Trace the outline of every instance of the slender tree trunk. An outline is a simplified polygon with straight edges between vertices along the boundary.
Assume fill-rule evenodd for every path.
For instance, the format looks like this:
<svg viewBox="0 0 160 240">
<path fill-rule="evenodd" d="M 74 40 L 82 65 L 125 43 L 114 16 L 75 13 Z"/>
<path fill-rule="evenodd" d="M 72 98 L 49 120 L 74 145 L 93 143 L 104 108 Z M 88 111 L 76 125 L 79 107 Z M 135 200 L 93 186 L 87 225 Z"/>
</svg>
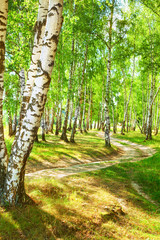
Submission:
<svg viewBox="0 0 160 240">
<path fill-rule="evenodd" d="M 46 6 L 48 10 L 46 27 L 44 37 L 42 44 L 42 49 L 40 57 L 38 63 L 38 67 L 30 100 L 25 116 L 23 120 L 20 133 L 14 144 L 12 148 L 8 166 L 4 188 L 3 201 L 8 204 L 14 205 L 18 202 L 22 202 L 26 200 L 24 185 L 24 181 L 25 167 L 27 159 L 31 151 L 40 123 L 47 97 L 47 94 L 49 87 L 57 47 L 59 34 L 62 24 L 62 12 L 63 0 L 49 0 L 49 6 Z M 40 3 L 40 9 L 42 6 L 41 1 Z"/>
<path fill-rule="evenodd" d="M 61 134 L 61 139 L 65 141 L 65 142 L 69 142 L 67 136 L 67 129 L 68 119 L 70 106 L 70 102 L 72 93 L 71 94 L 72 86 L 72 81 L 73 73 L 74 59 L 72 59 L 70 69 L 70 74 L 68 84 L 68 93 L 67 97 L 66 112 L 64 121 L 62 135 Z M 74 54 L 74 46 L 75 44 L 74 39 L 73 37 L 72 44 L 72 57 Z"/>
<path fill-rule="evenodd" d="M 136 129 L 137 119 L 137 113 L 133 105 L 134 111 L 134 116 L 133 127 L 133 131 L 137 130 Z"/>
<path fill-rule="evenodd" d="M 144 85 L 142 80 L 142 133 L 145 133 L 145 107 L 144 94 Z"/>
<path fill-rule="evenodd" d="M 1 197 L 4 184 L 7 167 L 8 161 L 7 151 L 5 142 L 4 138 L 3 119 L 3 98 L 4 80 L 4 75 L 5 65 L 4 67 L 5 59 L 5 48 L 6 30 L 7 21 L 8 9 L 8 1 L 4 0 L 1 1 L 0 14 L 0 197 Z"/>
<path fill-rule="evenodd" d="M 158 95 L 157 104 L 157 108 L 156 117 L 156 121 L 155 134 L 156 136 L 158 134 L 159 128 L 160 117 L 159 112 L 159 97 Z"/>
<path fill-rule="evenodd" d="M 43 114 L 41 121 L 42 135 L 42 141 L 46 141 L 45 134 L 46 133 L 45 128 L 45 116 L 44 115 L 46 114 Z"/>
<path fill-rule="evenodd" d="M 42 42 L 44 36 L 46 23 L 47 17 L 49 0 L 40 0 L 39 3 L 39 7 L 37 21 L 35 27 L 35 34 L 33 48 L 31 62 L 30 68 L 28 72 L 27 82 L 26 83 L 25 88 L 23 92 L 23 97 L 21 106 L 19 123 L 17 128 L 15 140 L 15 142 L 20 133 L 22 122 L 26 114 L 26 113 L 30 99 L 32 93 L 32 89 L 34 85 L 35 80 L 37 75 L 37 66 L 38 68 L 42 67 L 38 65 L 41 63 L 39 61 L 41 53 L 43 43 Z"/>
<path fill-rule="evenodd" d="M 60 107 L 58 120 L 59 120 L 58 126 L 58 130 L 61 131 L 62 123 L 62 103 L 63 101 L 61 99 Z"/>
<path fill-rule="evenodd" d="M 109 23 L 109 34 L 108 51 L 108 55 L 107 72 L 106 87 L 105 106 L 105 145 L 106 147 L 110 147 L 111 146 L 110 141 L 110 119 L 109 112 L 110 94 L 110 88 L 111 70 L 111 64 L 112 46 L 112 32 L 113 22 L 114 8 L 115 0 L 113 0 L 112 3 L 111 9 L 111 13 Z"/>
<path fill-rule="evenodd" d="M 132 91 L 134 78 L 135 72 L 135 56 L 134 54 L 133 64 L 133 68 L 132 79 L 131 84 L 130 91 L 128 99 L 125 110 L 124 115 L 123 122 L 122 123 L 121 134 L 124 135 L 124 131 L 125 123 L 128 111 L 128 108 L 129 104 Z"/>
<path fill-rule="evenodd" d="M 157 90 L 157 91 L 154 96 L 153 98 L 153 87 L 151 83 L 150 99 L 150 102 L 148 112 L 147 126 L 146 133 L 146 140 L 151 140 L 152 138 L 152 107 L 155 100 L 159 92 L 160 88 L 160 85 Z"/>
<path fill-rule="evenodd" d="M 129 130 L 128 121 L 129 123 L 128 111 L 127 114 L 127 134 Z"/>
<path fill-rule="evenodd" d="M 113 133 L 116 133 L 116 124 L 115 113 L 114 104 L 112 104 L 112 109 L 113 123 Z"/>
<path fill-rule="evenodd" d="M 91 119 L 90 121 L 91 113 L 91 86 L 90 88 L 89 101 L 88 115 L 87 118 L 87 130 L 91 129 L 90 128 L 90 123 Z"/>
<path fill-rule="evenodd" d="M 58 105 L 56 117 L 56 128 L 55 135 L 58 136 L 59 134 L 59 114 L 60 108 L 58 103 Z"/>
<path fill-rule="evenodd" d="M 68 131 L 71 131 L 72 127 L 72 123 L 73 109 L 73 103 L 71 99 L 70 108 L 69 120 L 69 124 Z"/>
<path fill-rule="evenodd" d="M 45 113 L 44 118 L 45 119 L 44 124 L 46 134 L 50 133 L 49 132 L 49 108 L 46 108 L 44 112 Z"/>
<path fill-rule="evenodd" d="M 53 133 L 53 129 L 54 119 L 54 108 L 52 107 L 51 115 L 51 119 L 49 128 L 49 132 Z"/>
<path fill-rule="evenodd" d="M 84 95 L 84 99 L 83 112 L 83 130 L 86 134 L 87 133 L 85 120 L 86 106 L 86 82 L 85 84 L 85 88 Z"/>
<path fill-rule="evenodd" d="M 78 126 L 80 133 L 83 133 L 82 126 L 82 113 L 83 115 L 81 107 L 81 103 L 80 102 L 79 111 L 79 122 Z"/>
<path fill-rule="evenodd" d="M 152 110 L 153 103 L 153 99 L 155 83 L 155 79 L 156 75 L 154 75 L 154 48 L 152 40 L 152 36 L 150 24 L 149 25 L 150 41 L 150 56 L 151 60 L 150 62 L 152 71 L 151 78 L 151 87 L 149 100 L 148 111 L 147 119 L 146 130 L 146 140 L 151 140 L 152 138 L 152 114 L 153 108 Z"/>
<path fill-rule="evenodd" d="M 8 110 L 8 125 L 9 135 L 10 137 L 14 134 L 11 133 L 13 133 L 12 128 L 12 118 L 10 110 Z"/>
<path fill-rule="evenodd" d="M 18 100 L 19 92 L 17 91 L 16 101 L 16 105 L 15 110 L 13 121 L 13 130 L 12 134 L 15 135 L 16 134 L 17 122 L 18 116 L 17 118 L 18 106 Z"/>
<path fill-rule="evenodd" d="M 84 81 L 85 73 L 86 65 L 87 61 L 88 45 L 86 45 L 85 58 L 83 68 L 82 74 L 82 78 L 81 83 L 79 88 L 78 97 L 77 107 L 75 111 L 75 114 L 73 126 L 70 139 L 70 142 L 74 143 L 75 141 L 74 139 L 75 133 L 77 122 L 78 117 L 79 113 L 81 100 L 82 96 L 82 89 Z"/>
</svg>

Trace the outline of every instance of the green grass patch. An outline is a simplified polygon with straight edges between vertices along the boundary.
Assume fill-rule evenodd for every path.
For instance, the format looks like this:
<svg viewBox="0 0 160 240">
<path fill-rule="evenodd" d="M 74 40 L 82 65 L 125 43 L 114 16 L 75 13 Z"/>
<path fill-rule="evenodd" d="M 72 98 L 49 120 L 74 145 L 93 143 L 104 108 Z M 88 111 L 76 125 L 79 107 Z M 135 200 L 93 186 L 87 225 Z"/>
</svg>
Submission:
<svg viewBox="0 0 160 240">
<path fill-rule="evenodd" d="M 49 179 L 26 180 L 26 190 L 30 197 L 34 202 L 34 204 L 18 207 L 11 209 L 0 209 L 0 239 L 6 240 L 29 239 L 37 240 L 38 239 L 63 239 L 67 240 L 90 239 L 137 239 L 151 239 L 158 240 L 160 235 L 159 215 L 157 208 L 142 197 L 130 186 L 130 175 L 128 171 L 130 165 L 124 164 L 120 164 L 102 170 L 93 172 L 80 174 L 59 180 Z"/>
<path fill-rule="evenodd" d="M 114 145 L 112 148 L 107 149 L 105 146 L 104 140 L 97 136 L 97 131 L 86 134 L 81 134 L 77 132 L 75 139 L 76 143 L 74 144 L 70 143 L 66 143 L 60 139 L 60 135 L 56 137 L 54 134 L 50 134 L 46 135 L 46 142 L 41 142 L 41 137 L 39 134 L 39 143 L 35 142 L 31 153 L 27 163 L 27 172 L 30 172 L 40 170 L 47 168 L 60 167 L 70 166 L 70 165 L 86 163 L 97 161 L 101 161 L 105 160 L 112 154 L 116 154 L 117 149 Z M 10 138 L 6 135 L 6 140 L 8 152 L 10 153 L 12 144 L 14 137 Z"/>
<path fill-rule="evenodd" d="M 153 136 L 153 140 L 146 141 L 144 135 L 138 132 L 130 132 L 130 133 L 123 135 L 117 135 L 119 134 L 114 135 L 116 138 L 129 140 L 129 141 L 143 145 L 156 149 L 157 153 L 153 156 L 149 158 L 142 161 L 135 163 L 133 163 L 127 167 L 130 168 L 131 179 L 140 185 L 144 192 L 150 196 L 153 200 L 160 204 L 160 160 L 159 162 L 160 156 L 160 135 L 158 134 L 157 136 Z"/>
<path fill-rule="evenodd" d="M 128 163 L 118 164 L 102 170 L 75 175 L 58 180 L 41 178 L 42 179 L 34 179 L 26 180 L 26 190 L 29 197 L 33 200 L 33 204 L 27 205 L 10 209 L 0 208 L 0 239 L 5 240 L 29 239 L 36 240 L 53 239 L 76 240 L 97 239 L 101 240 L 106 239 L 115 239 L 119 240 L 124 239 L 128 240 L 133 239 L 137 240 L 142 239 L 151 239 L 156 240 L 160 239 L 160 215 L 159 208 L 144 198 L 132 187 L 131 182 L 134 181 L 141 185 L 146 193 L 150 195 L 152 199 L 160 203 L 159 188 L 159 173 L 160 165 L 159 152 L 152 157 L 136 163 Z M 96 137 L 96 133 L 84 135 L 76 134 L 77 144 L 65 144 L 56 137 L 51 135 L 47 137 L 47 142 L 35 144 L 32 153 L 39 158 L 49 159 L 45 161 L 52 163 L 52 154 L 57 157 L 57 161 L 61 159 L 67 154 L 77 157 L 78 156 L 88 157 L 97 154 L 99 158 L 103 159 L 105 150 L 105 156 L 113 150 L 104 148 L 104 141 Z M 41 161 L 37 161 L 32 155 L 29 161 L 32 162 L 32 156 L 37 164 L 41 165 Z M 138 140 L 135 133 L 136 141 L 143 142 L 142 138 Z M 158 142 L 155 147 L 158 149 Z M 73 158 L 68 157 L 68 161 Z"/>
</svg>

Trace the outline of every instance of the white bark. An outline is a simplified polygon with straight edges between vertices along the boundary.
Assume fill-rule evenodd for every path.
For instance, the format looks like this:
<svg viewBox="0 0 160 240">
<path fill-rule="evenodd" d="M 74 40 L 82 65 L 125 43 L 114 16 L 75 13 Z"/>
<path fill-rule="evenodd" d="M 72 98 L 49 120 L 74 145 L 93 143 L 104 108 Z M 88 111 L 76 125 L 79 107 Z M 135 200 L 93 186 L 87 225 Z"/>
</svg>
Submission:
<svg viewBox="0 0 160 240">
<path fill-rule="evenodd" d="M 33 48 L 31 61 L 30 68 L 28 72 L 27 82 L 26 83 L 23 93 L 23 98 L 21 106 L 20 117 L 19 126 L 18 126 L 15 139 L 17 138 L 20 132 L 21 128 L 22 120 L 24 119 L 27 109 L 31 95 L 33 86 L 34 86 L 35 79 L 37 75 L 38 66 L 42 48 L 43 44 L 43 40 L 44 36 L 46 23 L 48 8 L 49 0 L 40 0 L 39 3 L 39 7 L 37 21 L 35 27 L 35 34 Z"/>
<path fill-rule="evenodd" d="M 11 204 L 15 204 L 22 197 L 20 190 L 23 179 L 25 168 L 26 161 L 31 151 L 36 134 L 39 127 L 41 118 L 44 108 L 51 78 L 51 75 L 54 63 L 55 56 L 57 48 L 58 40 L 59 35 L 62 24 L 62 14 L 63 0 L 50 0 L 48 10 L 46 27 L 43 41 L 42 42 L 42 49 L 40 57 L 38 61 L 38 69 L 33 88 L 32 93 L 26 114 L 23 120 L 21 130 L 18 138 L 13 146 L 10 157 L 8 167 L 7 175 L 6 179 L 4 197 L 5 201 Z"/>
</svg>

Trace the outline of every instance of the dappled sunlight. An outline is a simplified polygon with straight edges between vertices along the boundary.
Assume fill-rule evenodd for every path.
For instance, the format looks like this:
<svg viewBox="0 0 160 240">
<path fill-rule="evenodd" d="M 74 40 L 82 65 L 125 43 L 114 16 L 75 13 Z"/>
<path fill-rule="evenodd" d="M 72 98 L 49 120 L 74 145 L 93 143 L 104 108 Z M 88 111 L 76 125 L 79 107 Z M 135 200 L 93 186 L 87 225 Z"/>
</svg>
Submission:
<svg viewBox="0 0 160 240">
<path fill-rule="evenodd" d="M 46 136 L 47 142 L 41 142 L 35 143 L 30 156 L 27 164 L 27 168 L 26 172 L 28 173 L 37 170 L 42 170 L 46 168 L 50 168 L 67 167 L 78 164 L 82 164 L 87 163 L 98 161 L 104 161 L 108 159 L 112 159 L 117 153 L 117 148 L 115 147 L 108 149 L 104 146 L 104 140 L 96 136 L 96 131 L 83 136 L 79 133 L 76 134 L 76 140 L 77 144 L 64 143 L 64 141 L 60 140 L 59 136 L 51 135 Z"/>
</svg>

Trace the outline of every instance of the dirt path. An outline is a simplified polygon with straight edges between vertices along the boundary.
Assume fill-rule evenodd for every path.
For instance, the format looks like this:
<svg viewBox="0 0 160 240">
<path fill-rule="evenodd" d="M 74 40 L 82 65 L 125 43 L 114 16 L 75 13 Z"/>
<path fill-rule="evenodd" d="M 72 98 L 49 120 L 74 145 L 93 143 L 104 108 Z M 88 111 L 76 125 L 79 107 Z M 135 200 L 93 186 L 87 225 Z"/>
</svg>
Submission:
<svg viewBox="0 0 160 240">
<path fill-rule="evenodd" d="M 52 177 L 59 179 L 67 176 L 72 175 L 83 172 L 93 171 L 105 168 L 119 163 L 128 162 L 134 162 L 139 161 L 153 155 L 156 151 L 152 149 L 151 148 L 134 143 L 130 143 L 132 142 L 126 140 L 122 140 L 111 137 L 111 140 L 112 144 L 116 146 L 123 151 L 123 154 L 116 157 L 116 159 L 112 160 L 101 161 L 85 164 L 75 165 L 70 167 L 62 168 L 56 168 L 46 169 L 26 174 L 26 177 L 29 179 L 47 177 L 45 178 Z M 104 133 L 103 133 L 98 132 L 98 136 L 103 138 Z"/>
</svg>

